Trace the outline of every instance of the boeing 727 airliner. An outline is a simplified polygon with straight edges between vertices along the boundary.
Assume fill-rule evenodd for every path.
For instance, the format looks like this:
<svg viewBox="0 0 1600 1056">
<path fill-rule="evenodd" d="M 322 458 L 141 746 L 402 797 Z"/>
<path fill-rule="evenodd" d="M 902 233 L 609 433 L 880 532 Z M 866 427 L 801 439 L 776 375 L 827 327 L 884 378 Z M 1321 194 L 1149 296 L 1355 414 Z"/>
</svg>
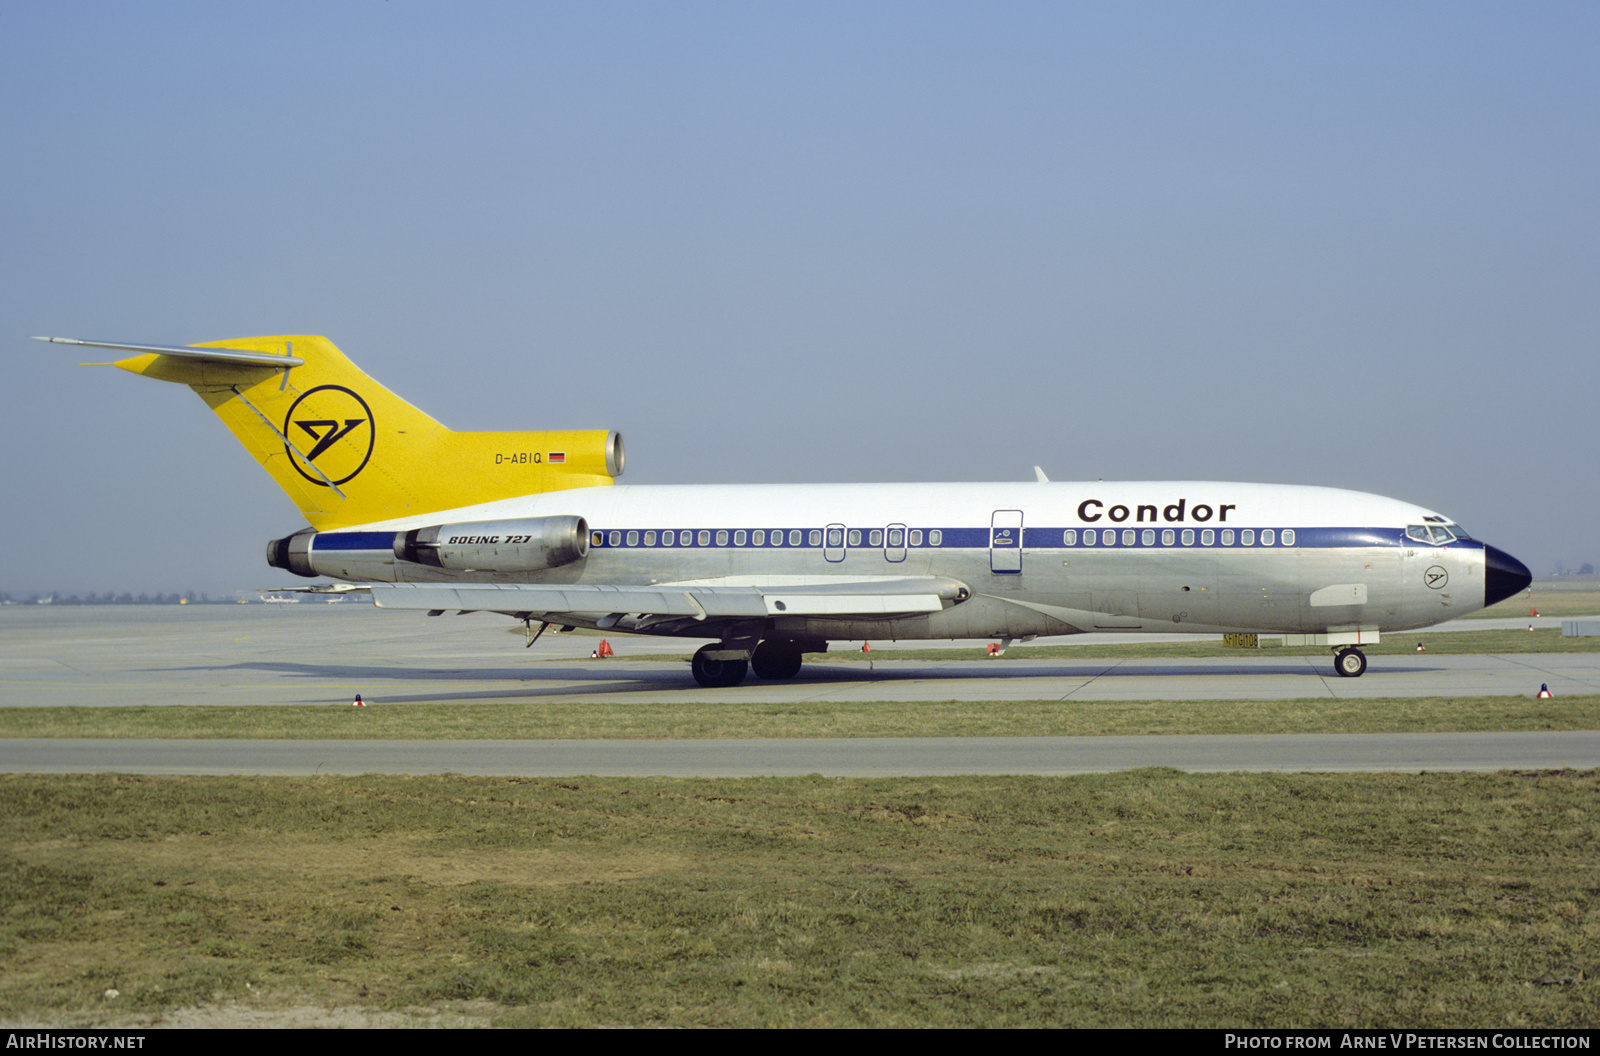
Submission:
<svg viewBox="0 0 1600 1056">
<path fill-rule="evenodd" d="M 1360 676 L 1368 665 L 1362 649 L 1385 633 L 1420 628 L 1476 611 L 1525 589 L 1532 577 L 1520 561 L 1471 537 L 1447 516 L 1402 501 L 1329 488 L 1211 482 L 971 484 L 760 486 L 612 486 L 623 469 L 623 443 L 614 431 L 454 433 L 369 379 L 324 337 L 278 335 L 179 347 L 42 339 L 133 353 L 114 366 L 192 387 L 299 507 L 310 526 L 267 545 L 272 567 L 363 584 L 383 607 L 500 612 L 526 622 L 711 640 L 693 656 L 692 673 L 701 686 L 735 686 L 750 669 L 766 680 L 795 677 L 805 652 L 823 652 L 834 639 L 1026 639 L 1094 631 L 1286 633 L 1331 647 L 1339 676 Z"/>
</svg>

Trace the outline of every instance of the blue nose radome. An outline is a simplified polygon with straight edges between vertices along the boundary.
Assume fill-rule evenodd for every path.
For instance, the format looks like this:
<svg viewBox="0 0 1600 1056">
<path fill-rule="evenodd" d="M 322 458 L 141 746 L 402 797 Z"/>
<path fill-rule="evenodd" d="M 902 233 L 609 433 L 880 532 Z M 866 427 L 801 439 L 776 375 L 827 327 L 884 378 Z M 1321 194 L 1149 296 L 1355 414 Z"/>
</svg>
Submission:
<svg viewBox="0 0 1600 1056">
<path fill-rule="evenodd" d="M 1485 569 L 1485 608 L 1515 595 L 1528 587 L 1532 579 L 1531 573 L 1524 564 L 1507 553 L 1492 546 L 1484 545 Z"/>
</svg>

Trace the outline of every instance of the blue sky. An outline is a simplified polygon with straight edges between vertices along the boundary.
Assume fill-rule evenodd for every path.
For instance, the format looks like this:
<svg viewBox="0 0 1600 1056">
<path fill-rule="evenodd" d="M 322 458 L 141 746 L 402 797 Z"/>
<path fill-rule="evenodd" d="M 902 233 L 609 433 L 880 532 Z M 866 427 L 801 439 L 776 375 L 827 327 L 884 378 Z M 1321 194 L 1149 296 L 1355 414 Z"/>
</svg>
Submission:
<svg viewBox="0 0 1600 1056">
<path fill-rule="evenodd" d="M 1396 496 L 1440 509 L 1541 572 L 1599 559 L 1600 8 L 1591 3 L 1006 3 L 274 3 L 0 3 L 0 347 L 10 347 L 0 405 L 5 538 L 0 590 L 226 590 L 276 583 L 262 545 L 304 521 L 188 390 L 76 364 L 86 357 L 26 340 L 31 333 L 166 344 L 280 332 L 325 334 L 385 384 L 455 429 L 619 428 L 629 440 L 628 483 L 1029 479 L 1036 463 L 1057 479 L 1221 479 L 1324 484 Z"/>
</svg>

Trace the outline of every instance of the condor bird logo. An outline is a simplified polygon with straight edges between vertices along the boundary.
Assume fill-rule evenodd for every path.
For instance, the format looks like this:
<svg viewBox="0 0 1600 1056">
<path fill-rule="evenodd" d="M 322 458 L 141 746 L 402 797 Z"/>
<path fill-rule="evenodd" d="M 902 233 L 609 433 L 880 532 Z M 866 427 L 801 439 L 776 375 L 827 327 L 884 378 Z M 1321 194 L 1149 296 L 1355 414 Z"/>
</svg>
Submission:
<svg viewBox="0 0 1600 1056">
<path fill-rule="evenodd" d="M 365 402 L 350 389 L 335 385 L 324 385 L 309 390 L 296 400 L 285 417 L 283 432 L 288 441 L 286 451 L 295 467 L 308 481 L 321 486 L 336 486 L 351 480 L 364 468 L 372 453 L 375 436 L 372 412 Z"/>
</svg>

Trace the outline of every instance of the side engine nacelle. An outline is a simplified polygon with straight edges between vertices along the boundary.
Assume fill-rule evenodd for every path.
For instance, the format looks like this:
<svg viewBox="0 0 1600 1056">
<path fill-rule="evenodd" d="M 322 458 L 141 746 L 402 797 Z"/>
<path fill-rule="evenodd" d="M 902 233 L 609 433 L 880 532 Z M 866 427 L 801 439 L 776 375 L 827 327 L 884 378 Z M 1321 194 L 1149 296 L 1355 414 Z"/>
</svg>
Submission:
<svg viewBox="0 0 1600 1056">
<path fill-rule="evenodd" d="M 317 533 L 313 528 L 305 528 L 287 537 L 270 541 L 267 545 L 267 562 L 269 566 L 285 570 L 302 577 L 313 578 L 319 575 L 312 563 L 311 548 Z"/>
<path fill-rule="evenodd" d="M 444 569 L 517 573 L 550 569 L 585 558 L 589 547 L 589 531 L 586 519 L 577 515 L 447 524 L 395 533 L 392 550 L 397 559 Z"/>
<path fill-rule="evenodd" d="M 346 579 L 391 578 L 385 571 L 392 558 L 447 570 L 510 573 L 538 572 L 584 559 L 589 549 L 589 531 L 586 519 L 576 516 L 547 517 L 444 524 L 395 533 L 353 531 L 319 532 L 309 527 L 267 545 L 267 564 L 304 577 L 329 576 Z"/>
</svg>

